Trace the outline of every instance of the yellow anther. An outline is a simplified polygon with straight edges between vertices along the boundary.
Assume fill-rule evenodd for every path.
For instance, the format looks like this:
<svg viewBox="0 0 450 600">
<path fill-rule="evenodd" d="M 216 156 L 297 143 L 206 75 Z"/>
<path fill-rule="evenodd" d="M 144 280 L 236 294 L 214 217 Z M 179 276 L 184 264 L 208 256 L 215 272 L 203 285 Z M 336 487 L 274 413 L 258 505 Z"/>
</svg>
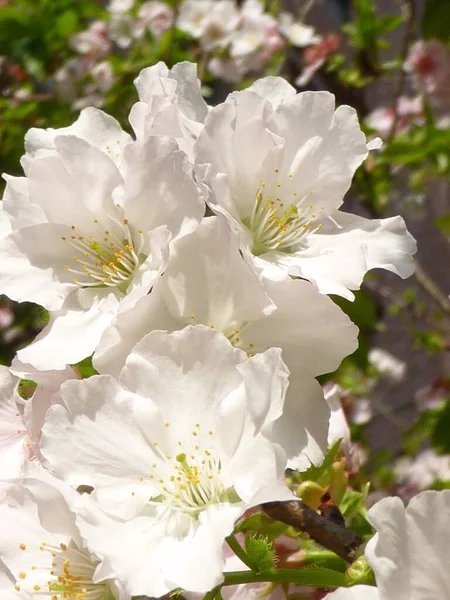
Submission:
<svg viewBox="0 0 450 600">
<path fill-rule="evenodd" d="M 26 573 L 22 571 L 18 574 L 19 579 L 20 579 L 24 580 L 26 577 Z"/>
<path fill-rule="evenodd" d="M 26 545 L 24 543 L 20 543 L 19 547 L 21 551 L 22 549 L 23 551 L 26 550 Z"/>
</svg>

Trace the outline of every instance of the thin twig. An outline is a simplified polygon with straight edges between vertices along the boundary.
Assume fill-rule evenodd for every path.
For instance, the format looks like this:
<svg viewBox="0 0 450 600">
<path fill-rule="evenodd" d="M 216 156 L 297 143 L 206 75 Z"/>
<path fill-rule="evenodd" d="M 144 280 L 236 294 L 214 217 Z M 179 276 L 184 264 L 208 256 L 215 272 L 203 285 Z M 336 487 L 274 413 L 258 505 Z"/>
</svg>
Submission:
<svg viewBox="0 0 450 600">
<path fill-rule="evenodd" d="M 413 32 L 415 16 L 415 7 L 414 0 L 405 0 L 403 3 L 403 8 L 406 14 L 406 29 L 404 38 L 400 55 L 401 61 L 401 65 L 399 77 L 397 81 L 397 85 L 395 89 L 393 105 L 393 112 L 394 110 L 392 125 L 386 140 L 387 145 L 391 141 L 395 134 L 399 119 L 400 101 L 406 78 L 406 73 L 402 66 L 406 60 Z"/>
<path fill-rule="evenodd" d="M 316 542 L 322 546 L 332 551 L 346 561 L 350 563 L 355 560 L 359 549 L 364 540 L 358 534 L 347 528 L 340 526 L 320 515 L 300 500 L 283 502 L 271 502 L 260 505 L 267 515 L 294 528 L 295 530 L 305 532 Z"/>
<path fill-rule="evenodd" d="M 450 315 L 450 300 L 441 290 L 435 282 L 428 274 L 420 263 L 416 262 L 414 277 L 416 281 L 434 300 L 446 314 Z"/>
</svg>

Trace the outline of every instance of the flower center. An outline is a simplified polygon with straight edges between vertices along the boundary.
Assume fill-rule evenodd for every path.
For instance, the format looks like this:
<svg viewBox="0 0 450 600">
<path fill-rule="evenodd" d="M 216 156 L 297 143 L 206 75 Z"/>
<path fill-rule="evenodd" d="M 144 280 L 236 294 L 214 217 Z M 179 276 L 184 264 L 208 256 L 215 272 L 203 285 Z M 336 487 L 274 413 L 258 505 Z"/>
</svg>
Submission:
<svg viewBox="0 0 450 600">
<path fill-rule="evenodd" d="M 221 478 L 221 462 L 219 458 L 214 456 L 212 442 L 214 435 L 212 431 L 202 433 L 200 424 L 198 422 L 193 428 L 192 435 L 195 439 L 193 444 L 177 442 L 177 446 L 182 451 L 175 456 L 166 455 L 160 448 L 158 442 L 153 442 L 152 446 L 156 459 L 152 466 L 152 473 L 146 477 L 160 484 L 160 494 L 156 495 L 150 499 L 150 503 L 165 504 L 178 511 L 183 512 L 195 518 L 209 505 L 224 502 L 235 502 L 240 500 L 232 488 L 226 490 Z M 183 451 L 183 446 L 189 449 L 188 452 Z M 166 427 L 171 426 L 167 422 Z"/>
<path fill-rule="evenodd" d="M 312 192 L 308 192 L 300 201 L 286 203 L 279 197 L 274 198 L 264 193 L 265 184 L 262 184 L 256 195 L 253 210 L 251 216 L 242 219 L 243 224 L 249 229 L 252 235 L 253 242 L 251 250 L 254 255 L 259 256 L 271 251 L 276 251 L 290 253 L 304 245 L 306 236 L 319 230 L 323 226 L 319 224 L 310 224 L 317 219 L 314 204 L 306 203 Z M 282 187 L 278 183 L 276 187 Z"/>
<path fill-rule="evenodd" d="M 76 275 L 71 281 L 82 288 L 91 287 L 113 287 L 125 292 L 135 272 L 146 258 L 142 253 L 144 246 L 144 237 L 143 232 L 140 228 L 133 234 L 126 218 L 119 226 L 120 230 L 115 233 L 103 228 L 96 218 L 94 222 L 98 229 L 98 234 L 85 236 L 81 235 L 75 226 L 71 226 L 73 234 L 69 236 L 64 236 L 60 239 L 76 250 L 72 260 L 74 264 L 66 264 L 64 269 Z"/>
<path fill-rule="evenodd" d="M 27 590 L 51 600 L 115 600 L 107 582 L 93 583 L 93 575 L 98 563 L 93 563 L 88 553 L 84 550 L 80 550 L 73 545 L 67 545 L 62 543 L 58 546 L 54 546 L 43 541 L 39 549 L 43 552 L 51 552 L 52 559 L 51 566 L 31 566 L 31 574 L 21 570 L 18 576 L 19 583 L 14 588 L 18 590 L 24 589 L 28 577 L 34 581 L 46 577 L 46 585 L 33 584 L 27 585 Z M 20 550 L 26 550 L 26 544 L 20 543 Z"/>
</svg>

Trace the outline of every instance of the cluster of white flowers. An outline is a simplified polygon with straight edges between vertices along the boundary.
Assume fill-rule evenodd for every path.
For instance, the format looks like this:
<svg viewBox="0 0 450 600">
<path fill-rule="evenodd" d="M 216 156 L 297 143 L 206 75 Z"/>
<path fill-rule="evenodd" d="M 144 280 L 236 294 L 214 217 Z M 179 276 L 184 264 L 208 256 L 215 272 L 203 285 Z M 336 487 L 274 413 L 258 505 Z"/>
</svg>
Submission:
<svg viewBox="0 0 450 600">
<path fill-rule="evenodd" d="M 74 124 L 64 129 L 31 129 L 25 137 L 24 177 L 8 177 L 0 215 L 0 292 L 15 300 L 36 302 L 49 311 L 50 321 L 33 343 L 19 351 L 11 369 L 1 369 L 1 489 L 0 584 L 8 599 L 125 600 L 134 595 L 160 596 L 177 589 L 204 594 L 222 582 L 227 561 L 223 543 L 248 508 L 295 497 L 282 479 L 286 467 L 300 470 L 321 462 L 328 443 L 329 407 L 315 376 L 333 371 L 357 346 L 357 328 L 326 294 L 333 293 L 351 299 L 368 269 L 385 268 L 405 278 L 412 273 L 415 244 L 400 217 L 371 221 L 339 210 L 355 171 L 370 151 L 354 110 L 345 105 L 335 109 L 333 96 L 326 92 L 297 93 L 283 78 L 265 77 L 212 109 L 203 102 L 194 64 L 180 63 L 171 70 L 161 63 L 142 71 L 135 83 L 140 97 L 129 114 L 135 137 L 126 134 L 114 119 L 96 108 L 86 108 Z M 384 517 L 406 519 L 401 535 L 407 536 L 423 511 L 449 501 L 445 493 L 439 501 L 428 495 L 405 512 L 394 500 L 384 500 L 369 515 L 378 530 Z M 391 549 L 380 533 L 366 551 L 381 590 L 385 571 L 377 571 L 380 552 L 389 560 L 404 538 Z M 81 381 L 72 366 L 90 355 L 99 374 Z M 38 382 L 33 396 L 26 401 L 17 393 L 18 376 Z M 401 597 L 389 587 L 393 571 L 386 580 L 386 597 Z M 422 543 L 428 553 L 435 530 Z"/>
<path fill-rule="evenodd" d="M 277 19 L 265 11 L 264 3 L 260 0 L 245 0 L 240 7 L 234 0 L 183 0 L 177 21 L 177 27 L 198 40 L 204 52 L 216 54 L 209 60 L 208 66 L 212 73 L 227 81 L 240 81 L 248 72 L 259 72 L 269 61 L 274 52 L 281 50 L 287 42 L 298 47 L 307 47 L 320 41 L 313 28 L 295 20 L 291 13 L 281 12 Z"/>
<path fill-rule="evenodd" d="M 290 44 L 299 48 L 315 48 L 322 41 L 313 28 L 295 20 L 291 13 L 281 12 L 277 18 L 265 11 L 264 3 L 260 0 L 245 0 L 239 7 L 235 0 L 184 0 L 176 12 L 167 2 L 149 0 L 137 6 L 134 0 L 111 0 L 107 7 L 108 13 L 107 20 L 97 20 L 90 23 L 87 29 L 70 37 L 70 45 L 79 55 L 66 62 L 53 76 L 56 93 L 60 99 L 72 102 L 72 106 L 76 111 L 88 106 L 102 107 L 106 93 L 114 83 L 114 71 L 107 59 L 115 49 L 122 54 L 141 42 L 148 34 L 156 42 L 169 30 L 175 27 L 197 41 L 208 59 L 207 66 L 211 73 L 224 80 L 232 82 L 239 81 L 248 73 L 259 73 L 270 62 L 272 55 Z M 325 62 L 319 49 L 320 56 L 309 69 L 304 81 Z"/>
</svg>

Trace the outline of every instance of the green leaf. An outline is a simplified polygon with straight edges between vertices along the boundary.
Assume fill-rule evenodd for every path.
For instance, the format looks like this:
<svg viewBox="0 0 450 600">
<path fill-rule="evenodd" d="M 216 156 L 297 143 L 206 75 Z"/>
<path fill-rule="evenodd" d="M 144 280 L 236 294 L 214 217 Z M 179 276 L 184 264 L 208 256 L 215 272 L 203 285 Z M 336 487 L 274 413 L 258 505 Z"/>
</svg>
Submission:
<svg viewBox="0 0 450 600">
<path fill-rule="evenodd" d="M 73 10 L 68 10 L 57 17 L 54 25 L 55 31 L 58 35 L 64 38 L 68 38 L 72 33 L 74 33 L 78 26 L 78 18 L 77 13 Z"/>
<path fill-rule="evenodd" d="M 449 236 L 450 236 L 450 213 L 445 215 L 444 215 L 433 220 L 434 224 L 444 235 Z"/>
<path fill-rule="evenodd" d="M 322 479 L 328 479 L 329 475 L 329 472 L 332 468 L 332 466 L 339 452 L 341 446 L 342 440 L 337 440 L 333 445 L 328 451 L 326 455 L 322 464 L 318 467 L 311 465 L 306 471 L 302 472 L 301 476 L 303 481 L 312 481 L 316 482 L 320 484 Z"/>
<path fill-rule="evenodd" d="M 445 338 L 441 334 L 437 332 L 425 329 L 413 328 L 412 330 L 414 334 L 415 343 L 415 347 L 423 349 L 432 354 L 443 351 L 446 347 L 447 343 Z"/>
<path fill-rule="evenodd" d="M 434 430 L 432 433 L 431 439 L 433 448 L 440 454 L 450 454 L 450 438 L 449 434 L 450 428 L 450 402 L 448 401 L 440 407 L 439 414 L 435 424 Z"/>
<path fill-rule="evenodd" d="M 449 0 L 427 0 L 424 11 L 422 21 L 422 34 L 425 39 L 439 39 L 445 42 L 448 42 L 450 37 L 450 4 Z"/>
<path fill-rule="evenodd" d="M 98 373 L 92 364 L 92 356 L 84 359 L 78 363 L 74 365 L 72 365 L 74 369 L 78 372 L 83 379 L 88 378 L 94 375 L 98 374 Z"/>
</svg>

